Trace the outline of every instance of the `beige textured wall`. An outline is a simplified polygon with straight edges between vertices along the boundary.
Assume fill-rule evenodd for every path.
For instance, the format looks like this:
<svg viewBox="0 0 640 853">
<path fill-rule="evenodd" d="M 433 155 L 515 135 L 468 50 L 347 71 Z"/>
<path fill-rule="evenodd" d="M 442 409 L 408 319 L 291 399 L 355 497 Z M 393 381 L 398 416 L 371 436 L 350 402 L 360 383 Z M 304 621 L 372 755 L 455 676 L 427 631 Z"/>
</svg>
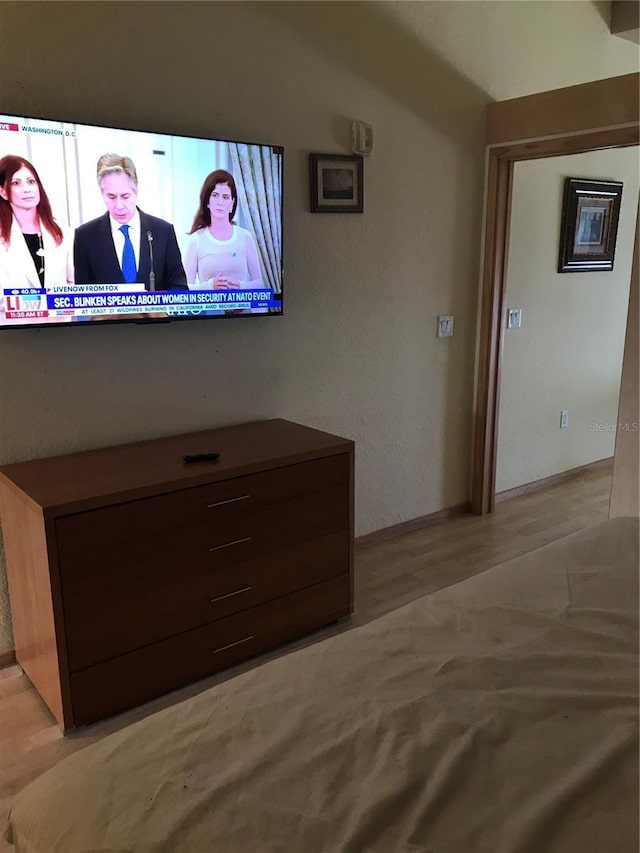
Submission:
<svg viewBox="0 0 640 853">
<path fill-rule="evenodd" d="M 614 445 L 639 186 L 638 148 L 629 148 L 517 163 L 515 169 L 507 283 L 507 306 L 523 308 L 523 327 L 505 331 L 500 406 L 497 475 L 497 492 L 503 491 L 608 457 L 614 454 Z M 556 272 L 564 177 L 620 180 L 624 183 L 614 271 L 561 274 Z M 558 427 L 562 409 L 569 410 L 569 427 L 562 430 Z"/>
<path fill-rule="evenodd" d="M 531 29 L 532 8 L 515 17 L 506 3 L 371 4 L 365 3 L 1 3 L 0 8 L 0 102 L 3 111 L 66 118 L 82 122 L 271 142 L 285 146 L 285 223 L 286 311 L 284 317 L 224 323 L 177 323 L 169 326 L 18 330 L 0 335 L 0 463 L 264 417 L 281 416 L 352 437 L 357 443 L 357 532 L 361 534 L 463 502 L 468 498 L 474 346 L 482 184 L 484 107 L 487 101 L 635 70 L 636 53 L 618 38 L 622 51 L 613 58 L 598 6 L 591 3 L 545 4 L 545 32 L 553 32 L 554 56 L 540 50 L 539 31 Z M 374 124 L 375 151 L 365 164 L 365 213 L 361 216 L 311 215 L 308 211 L 308 152 L 348 153 L 350 121 L 356 117 Z M 0 566 L 0 652 L 11 646 L 8 608 Z M 454 313 L 457 333 L 450 341 L 435 340 L 436 315 Z M 477 19 L 481 5 L 500 27 L 499 38 Z M 441 29 L 415 28 L 413 18 L 421 13 Z M 568 67 L 567 45 L 577 44 Z"/>
</svg>

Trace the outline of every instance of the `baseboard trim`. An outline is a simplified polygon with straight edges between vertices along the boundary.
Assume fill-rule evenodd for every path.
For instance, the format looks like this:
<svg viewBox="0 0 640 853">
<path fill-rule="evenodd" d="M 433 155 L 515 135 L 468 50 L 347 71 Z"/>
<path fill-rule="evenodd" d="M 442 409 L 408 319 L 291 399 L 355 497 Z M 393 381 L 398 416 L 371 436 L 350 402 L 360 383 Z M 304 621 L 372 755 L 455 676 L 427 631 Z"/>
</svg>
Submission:
<svg viewBox="0 0 640 853">
<path fill-rule="evenodd" d="M 0 654 L 0 669 L 2 669 L 14 665 L 16 662 L 16 657 L 14 648 Z"/>
<path fill-rule="evenodd" d="M 355 546 L 357 550 L 395 538 L 433 525 L 445 520 L 468 513 L 470 509 L 470 501 L 459 505 L 416 518 L 369 533 L 355 538 Z"/>
<path fill-rule="evenodd" d="M 613 463 L 613 457 L 608 457 L 597 461 L 526 484 L 511 489 L 496 493 L 495 499 L 496 503 L 513 498 L 543 490 L 551 486 L 560 484 L 574 479 L 587 473 L 592 473 L 608 467 L 612 469 Z"/>
</svg>

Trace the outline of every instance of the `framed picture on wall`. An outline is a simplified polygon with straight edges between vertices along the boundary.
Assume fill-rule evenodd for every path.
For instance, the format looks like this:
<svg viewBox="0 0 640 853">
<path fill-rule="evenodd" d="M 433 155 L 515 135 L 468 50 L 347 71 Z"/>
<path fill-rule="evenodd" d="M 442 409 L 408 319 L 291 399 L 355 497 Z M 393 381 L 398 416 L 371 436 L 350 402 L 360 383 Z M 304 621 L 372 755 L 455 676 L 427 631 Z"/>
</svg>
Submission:
<svg viewBox="0 0 640 853">
<path fill-rule="evenodd" d="M 558 266 L 558 272 L 613 271 L 618 223 L 623 184 L 619 182 L 607 182 L 566 177 L 565 181 Z"/>
<path fill-rule="evenodd" d="M 363 160 L 361 156 L 320 154 L 310 153 L 311 213 L 363 213 Z"/>
</svg>

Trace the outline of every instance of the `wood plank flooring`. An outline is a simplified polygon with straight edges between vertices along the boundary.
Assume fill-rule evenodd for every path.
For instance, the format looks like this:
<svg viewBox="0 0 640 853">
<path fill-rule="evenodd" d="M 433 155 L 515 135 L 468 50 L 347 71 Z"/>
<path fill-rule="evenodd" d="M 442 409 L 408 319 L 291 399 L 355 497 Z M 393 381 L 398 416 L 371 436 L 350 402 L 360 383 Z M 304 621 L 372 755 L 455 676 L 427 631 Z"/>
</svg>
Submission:
<svg viewBox="0 0 640 853">
<path fill-rule="evenodd" d="M 47 708 L 16 665 L 0 670 L 0 837 L 3 831 L 6 815 L 16 794 L 28 783 L 67 755 L 133 722 L 275 657 L 365 623 L 420 597 L 455 583 L 608 517 L 611 468 L 600 468 L 572 481 L 553 486 L 544 491 L 509 499 L 499 504 L 494 515 L 481 517 L 466 515 L 356 551 L 356 612 L 353 617 L 250 662 L 189 686 L 121 715 L 62 737 Z M 12 850 L 4 840 L 0 840 L 0 851 Z"/>
</svg>

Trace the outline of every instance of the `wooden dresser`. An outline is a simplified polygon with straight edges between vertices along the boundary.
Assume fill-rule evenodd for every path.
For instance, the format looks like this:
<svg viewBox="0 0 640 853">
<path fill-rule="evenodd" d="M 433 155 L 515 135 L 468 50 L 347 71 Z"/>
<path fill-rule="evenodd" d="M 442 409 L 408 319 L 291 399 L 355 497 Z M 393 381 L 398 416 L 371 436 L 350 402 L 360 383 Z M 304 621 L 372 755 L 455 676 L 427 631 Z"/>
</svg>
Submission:
<svg viewBox="0 0 640 853">
<path fill-rule="evenodd" d="M 0 471 L 0 504 L 17 659 L 64 730 L 96 721 L 233 664 L 345 616 L 353 611 L 353 442 L 283 420 L 271 420 L 4 466 Z M 183 454 L 218 451 L 219 461 L 185 465 Z"/>
</svg>

